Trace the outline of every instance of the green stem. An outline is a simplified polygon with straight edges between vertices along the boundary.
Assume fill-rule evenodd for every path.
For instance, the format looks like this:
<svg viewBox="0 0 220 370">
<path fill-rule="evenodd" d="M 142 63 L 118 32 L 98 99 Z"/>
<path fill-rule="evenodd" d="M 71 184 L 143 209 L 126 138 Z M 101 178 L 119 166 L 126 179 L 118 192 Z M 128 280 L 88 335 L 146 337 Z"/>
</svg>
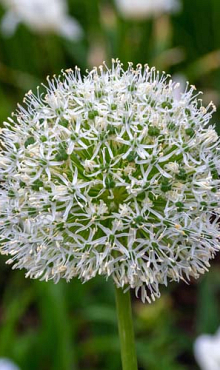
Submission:
<svg viewBox="0 0 220 370">
<path fill-rule="evenodd" d="M 115 290 L 116 302 L 118 321 L 119 334 L 120 338 L 121 348 L 122 370 L 138 370 L 137 363 L 136 351 L 135 346 L 134 335 L 131 306 L 130 291 L 123 293 L 124 290 L 116 288 Z"/>
</svg>

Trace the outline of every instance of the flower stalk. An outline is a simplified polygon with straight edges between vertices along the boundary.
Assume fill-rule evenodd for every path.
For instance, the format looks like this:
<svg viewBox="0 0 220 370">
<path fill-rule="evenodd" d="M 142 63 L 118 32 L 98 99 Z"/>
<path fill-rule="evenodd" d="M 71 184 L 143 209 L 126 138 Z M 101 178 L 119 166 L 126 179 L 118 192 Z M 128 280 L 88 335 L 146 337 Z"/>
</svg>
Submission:
<svg viewBox="0 0 220 370">
<path fill-rule="evenodd" d="M 121 350 L 122 370 L 138 370 L 137 363 L 136 349 L 135 347 L 134 334 L 132 316 L 131 302 L 130 293 L 129 289 L 125 294 L 122 289 L 116 287 L 115 290 L 116 303 L 118 320 L 118 325 L 120 340 Z"/>
</svg>

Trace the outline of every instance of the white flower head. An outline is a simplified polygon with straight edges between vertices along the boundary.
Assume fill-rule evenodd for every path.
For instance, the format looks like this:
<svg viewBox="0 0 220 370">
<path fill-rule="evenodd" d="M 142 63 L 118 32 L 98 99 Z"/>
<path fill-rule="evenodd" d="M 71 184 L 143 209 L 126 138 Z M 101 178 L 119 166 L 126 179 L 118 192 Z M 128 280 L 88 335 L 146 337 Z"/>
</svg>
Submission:
<svg viewBox="0 0 220 370">
<path fill-rule="evenodd" d="M 1 0 L 1 1 L 8 11 L 7 12 L 2 21 L 2 30 L 7 35 L 11 35 L 14 33 L 17 26 L 21 22 L 26 24 L 31 29 L 36 32 L 42 33 L 47 32 L 54 32 L 66 38 L 78 41 L 82 35 L 82 28 L 76 20 L 68 15 L 67 5 L 66 0 Z"/>
<path fill-rule="evenodd" d="M 178 11 L 180 8 L 180 4 L 179 0 L 115 0 L 116 5 L 119 11 L 124 18 L 141 20 L 142 19 L 150 18 L 165 13 L 172 13 Z"/>
<path fill-rule="evenodd" d="M 195 342 L 194 345 L 194 353 L 196 360 L 199 365 L 201 370 L 219 370 L 220 368 L 220 354 L 219 350 L 220 344 L 220 328 L 215 335 L 210 335 L 204 334 L 198 337 Z"/>
<path fill-rule="evenodd" d="M 19 370 L 18 366 L 13 362 L 10 360 L 6 358 L 2 358 L 4 357 L 0 358 L 0 370 Z"/>
<path fill-rule="evenodd" d="M 85 282 L 99 274 L 112 278 L 118 287 L 130 286 L 141 292 L 141 299 L 150 301 L 160 295 L 159 286 L 171 280 L 188 280 L 192 277 L 196 278 L 209 267 L 209 261 L 219 249 L 219 211 L 220 207 L 219 188 L 220 159 L 219 142 L 214 128 L 209 123 L 214 108 L 212 104 L 201 110 L 201 103 L 194 94 L 194 87 L 186 87 L 182 96 L 183 104 L 173 96 L 174 83 L 165 75 L 146 65 L 134 68 L 130 62 L 126 71 L 117 59 L 110 70 L 106 65 L 95 68 L 83 78 L 78 68 L 64 72 L 62 76 L 49 80 L 46 95 L 28 93 L 25 98 L 26 108 L 20 106 L 15 114 L 5 124 L 0 135 L 2 150 L 0 154 L 0 243 L 1 253 L 10 256 L 9 262 L 16 268 L 25 268 L 28 276 L 44 280 L 53 279 L 56 283 L 61 278 L 70 279 L 77 276 Z M 155 117 L 163 124 L 155 125 Z M 97 121 L 104 122 L 100 129 Z"/>
</svg>

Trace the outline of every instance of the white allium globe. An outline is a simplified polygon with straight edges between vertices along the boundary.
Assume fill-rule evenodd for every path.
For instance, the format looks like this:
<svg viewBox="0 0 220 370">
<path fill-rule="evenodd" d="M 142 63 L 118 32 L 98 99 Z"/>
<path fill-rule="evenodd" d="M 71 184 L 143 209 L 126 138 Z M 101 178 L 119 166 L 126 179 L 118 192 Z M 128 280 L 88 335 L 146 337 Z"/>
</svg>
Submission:
<svg viewBox="0 0 220 370">
<path fill-rule="evenodd" d="M 10 360 L 11 359 L 1 357 L 0 360 L 0 370 L 20 370 L 16 364 Z"/>
<path fill-rule="evenodd" d="M 219 370 L 220 368 L 220 354 L 219 350 L 220 344 L 220 327 L 215 335 L 201 334 L 196 340 L 194 344 L 194 354 L 198 364 L 199 364 L 201 370 Z"/>
<path fill-rule="evenodd" d="M 124 18 L 132 19 L 136 20 L 140 20 L 153 17 L 158 16 L 164 13 L 173 13 L 177 11 L 181 8 L 181 4 L 179 0 L 115 0 L 116 5 L 119 11 Z"/>
<path fill-rule="evenodd" d="M 53 32 L 71 40 L 77 41 L 83 36 L 82 28 L 76 20 L 68 14 L 68 9 L 66 0 L 0 0 L 8 11 L 6 13 L 2 20 L 1 27 L 4 33 L 9 36 L 13 34 L 16 28 L 19 23 L 24 23 L 32 30 L 40 33 L 49 32 Z"/>
<path fill-rule="evenodd" d="M 58 282 L 60 278 L 70 279 L 76 277 L 86 281 L 98 275 L 111 276 L 118 287 L 135 288 L 137 294 L 140 289 L 142 301 L 154 299 L 160 295 L 158 286 L 172 280 L 189 280 L 191 276 L 196 278 L 208 269 L 210 260 L 219 249 L 219 229 L 218 218 L 220 202 L 219 185 L 220 162 L 219 139 L 214 127 L 208 124 L 214 108 L 212 102 L 205 108 L 194 93 L 194 86 L 187 87 L 180 100 L 174 98 L 174 91 L 178 86 L 164 74 L 160 75 L 155 69 L 139 65 L 134 70 L 130 62 L 127 70 L 123 71 L 121 61 L 115 60 L 110 70 L 105 64 L 82 77 L 78 68 L 63 72 L 63 76 L 49 80 L 46 94 L 28 92 L 25 99 L 27 108 L 19 107 L 14 119 L 9 118 L 1 133 L 0 174 L 1 185 L 0 194 L 0 239 L 1 253 L 11 256 L 8 262 L 13 264 L 14 268 L 25 268 L 28 276 Z"/>
</svg>

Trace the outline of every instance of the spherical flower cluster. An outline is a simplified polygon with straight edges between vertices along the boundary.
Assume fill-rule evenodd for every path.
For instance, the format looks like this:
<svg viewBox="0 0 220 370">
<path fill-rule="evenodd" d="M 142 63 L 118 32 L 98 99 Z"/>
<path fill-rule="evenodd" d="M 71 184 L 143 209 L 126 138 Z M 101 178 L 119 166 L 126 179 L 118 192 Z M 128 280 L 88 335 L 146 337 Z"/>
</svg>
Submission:
<svg viewBox="0 0 220 370">
<path fill-rule="evenodd" d="M 19 23 L 23 23 L 33 31 L 39 33 L 54 32 L 68 39 L 77 41 L 83 36 L 82 28 L 76 20 L 68 14 L 68 9 L 66 0 L 0 0 L 0 1 L 7 10 L 7 11 L 1 22 L 1 27 L 4 34 L 11 36 L 15 31 Z"/>
<path fill-rule="evenodd" d="M 160 75 L 154 68 L 139 65 L 134 69 L 130 62 L 127 70 L 123 70 L 121 62 L 115 60 L 110 69 L 105 65 L 95 68 L 82 78 L 79 69 L 65 71 L 62 76 L 49 80 L 44 94 L 29 92 L 25 98 L 26 108 L 20 106 L 13 118 L 9 118 L 1 132 L 0 173 L 0 243 L 1 253 L 11 256 L 8 262 L 13 264 L 14 268 L 25 268 L 28 276 L 58 282 L 61 277 L 68 281 L 74 277 L 79 277 L 84 282 L 98 275 L 112 278 L 118 287 L 135 288 L 137 295 L 140 289 L 142 301 L 154 299 L 160 295 L 158 286 L 172 280 L 189 280 L 191 276 L 196 278 L 208 269 L 210 260 L 219 249 L 219 231 L 218 218 L 220 201 L 219 186 L 220 161 L 219 140 L 213 126 L 208 125 L 214 108 L 211 102 L 206 109 L 194 93 L 194 87 L 187 86 L 179 101 L 175 98 L 174 90 L 179 87 L 165 74 Z"/>
<path fill-rule="evenodd" d="M 198 364 L 201 370 L 219 370 L 220 358 L 219 348 L 220 344 L 220 327 L 215 335 L 203 334 L 201 335 L 195 340 L 194 345 L 194 354 Z"/>
<path fill-rule="evenodd" d="M 8 358 L 0 357 L 0 370 L 20 370 L 16 364 L 9 359 Z"/>
<path fill-rule="evenodd" d="M 116 6 L 123 17 L 129 19 L 137 20 L 141 20 L 153 17 L 159 16 L 164 13 L 174 13 L 180 9 L 181 5 L 179 0 L 153 0 L 155 1 L 149 0 L 115 0 Z"/>
</svg>

